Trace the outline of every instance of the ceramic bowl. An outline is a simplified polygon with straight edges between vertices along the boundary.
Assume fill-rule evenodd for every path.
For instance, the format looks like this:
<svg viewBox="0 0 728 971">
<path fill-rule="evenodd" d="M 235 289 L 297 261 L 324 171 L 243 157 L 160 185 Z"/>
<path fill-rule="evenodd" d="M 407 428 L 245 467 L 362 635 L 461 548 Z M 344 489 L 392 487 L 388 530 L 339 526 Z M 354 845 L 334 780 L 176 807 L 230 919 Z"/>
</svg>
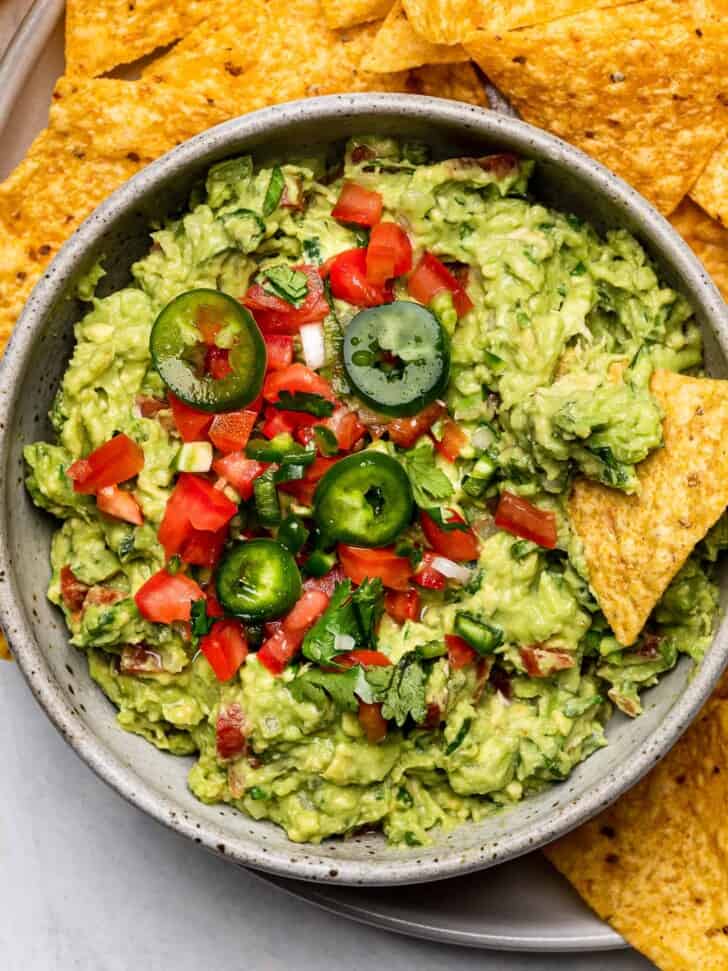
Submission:
<svg viewBox="0 0 728 971">
<path fill-rule="evenodd" d="M 73 327 L 83 310 L 73 295 L 76 281 L 102 254 L 107 271 L 102 293 L 126 284 L 131 264 L 149 249 L 149 224 L 182 210 L 193 185 L 214 161 L 249 151 L 259 160 L 368 131 L 426 140 L 442 156 L 509 151 L 537 160 L 534 193 L 546 203 L 579 214 L 601 230 L 625 226 L 637 236 L 656 261 L 665 279 L 688 296 L 703 327 L 710 374 L 727 376 L 728 314 L 724 303 L 697 260 L 664 219 L 631 188 L 578 150 L 520 121 L 459 103 L 413 96 L 363 95 L 320 98 L 271 108 L 226 123 L 188 141 L 143 170 L 108 199 L 67 242 L 36 287 L 16 327 L 2 363 L 0 386 L 0 445 L 3 473 L 0 479 L 0 621 L 36 699 L 69 743 L 99 776 L 140 809 L 198 843 L 236 863 L 306 880 L 377 885 L 424 882 L 461 874 L 515 857 L 567 832 L 612 802 L 666 753 L 708 697 L 728 657 L 728 624 L 723 620 L 710 651 L 695 675 L 686 658 L 645 695 L 645 713 L 634 721 L 616 713 L 608 727 L 609 745 L 578 766 L 568 780 L 484 821 L 441 834 L 426 848 L 392 848 L 376 833 L 326 841 L 320 846 L 289 843 L 282 830 L 220 805 L 206 806 L 195 800 L 185 785 L 190 760 L 166 755 L 115 725 L 115 710 L 89 678 L 84 657 L 69 644 L 62 616 L 46 599 L 49 542 L 57 523 L 33 506 L 23 486 L 23 443 L 53 436 L 46 416 L 72 348 Z"/>
</svg>

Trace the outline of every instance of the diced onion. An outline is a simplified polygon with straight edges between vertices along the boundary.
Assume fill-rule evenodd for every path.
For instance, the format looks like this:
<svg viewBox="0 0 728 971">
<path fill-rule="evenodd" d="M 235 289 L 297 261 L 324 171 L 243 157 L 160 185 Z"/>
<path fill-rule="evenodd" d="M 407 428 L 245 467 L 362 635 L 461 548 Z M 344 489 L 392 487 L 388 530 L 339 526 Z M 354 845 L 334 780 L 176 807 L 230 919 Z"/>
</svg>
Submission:
<svg viewBox="0 0 728 971">
<path fill-rule="evenodd" d="M 474 447 L 480 451 L 485 451 L 495 442 L 495 435 L 491 428 L 482 424 L 472 433 L 471 442 Z"/>
<path fill-rule="evenodd" d="M 355 646 L 355 640 L 351 635 L 343 634 L 336 634 L 334 642 L 334 650 L 338 653 L 346 653 L 352 650 Z"/>
<path fill-rule="evenodd" d="M 446 577 L 456 580 L 462 584 L 467 583 L 470 579 L 472 574 L 471 570 L 447 558 L 439 556 L 435 556 L 431 562 L 432 568 Z"/>
<path fill-rule="evenodd" d="M 492 516 L 484 514 L 473 521 L 471 525 L 473 530 L 481 541 L 485 541 L 498 531 Z"/>
<path fill-rule="evenodd" d="M 317 369 L 321 367 L 325 364 L 326 356 L 323 324 L 319 323 L 312 323 L 301 326 L 300 331 L 300 336 L 304 358 L 307 366 L 312 369 Z"/>
</svg>

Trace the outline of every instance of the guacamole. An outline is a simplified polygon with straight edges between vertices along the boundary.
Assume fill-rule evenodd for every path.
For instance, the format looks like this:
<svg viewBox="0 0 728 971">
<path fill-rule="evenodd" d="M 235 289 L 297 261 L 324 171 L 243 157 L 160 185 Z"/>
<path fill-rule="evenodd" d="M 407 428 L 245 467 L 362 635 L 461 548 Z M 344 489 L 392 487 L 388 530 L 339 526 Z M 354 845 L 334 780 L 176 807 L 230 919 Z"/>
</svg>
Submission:
<svg viewBox="0 0 728 971">
<path fill-rule="evenodd" d="M 684 653 L 698 663 L 710 641 L 717 599 L 713 566 L 728 537 L 722 520 L 679 572 L 634 645 L 619 644 L 600 610 L 565 506 L 574 477 L 583 475 L 629 494 L 640 489 L 635 466 L 662 443 L 660 408 L 648 389 L 653 368 L 701 369 L 701 336 L 688 302 L 662 282 L 638 241 L 623 229 L 601 236 L 579 217 L 547 208 L 528 192 L 533 163 L 508 155 L 433 161 L 423 145 L 360 136 L 340 152 L 260 167 L 244 156 L 213 165 L 180 217 L 153 231 L 150 253 L 133 266 L 130 285 L 106 294 L 100 268 L 78 290 L 90 307 L 76 327 L 76 345 L 50 414 L 56 440 L 26 445 L 27 486 L 35 503 L 63 522 L 52 540 L 49 599 L 63 611 L 73 644 L 86 653 L 91 675 L 118 710 L 118 724 L 173 755 L 195 757 L 188 786 L 205 803 L 223 802 L 283 827 L 292 841 L 311 841 L 379 826 L 391 842 L 415 847 L 431 840 L 431 830 L 482 818 L 567 777 L 574 767 L 606 743 L 604 727 L 614 708 L 639 715 L 642 693 Z"/>
</svg>

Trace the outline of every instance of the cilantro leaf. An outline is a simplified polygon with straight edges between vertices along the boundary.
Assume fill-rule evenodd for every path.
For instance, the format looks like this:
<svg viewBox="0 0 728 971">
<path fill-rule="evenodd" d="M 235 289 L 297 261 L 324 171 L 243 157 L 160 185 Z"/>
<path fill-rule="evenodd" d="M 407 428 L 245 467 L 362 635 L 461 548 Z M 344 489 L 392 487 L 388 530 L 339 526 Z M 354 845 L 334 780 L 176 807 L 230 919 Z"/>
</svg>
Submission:
<svg viewBox="0 0 728 971">
<path fill-rule="evenodd" d="M 425 691 L 428 673 L 423 664 L 415 652 L 407 652 L 394 667 L 371 668 L 366 673 L 366 679 L 371 687 L 374 700 L 382 703 L 382 714 L 385 719 L 394 720 L 400 728 L 410 716 L 416 724 L 423 722 L 426 716 Z"/>
<path fill-rule="evenodd" d="M 400 457 L 411 484 L 415 502 L 421 508 L 428 509 L 439 504 L 453 494 L 453 486 L 448 477 L 435 463 L 434 454 L 434 448 L 431 442 L 423 441 L 415 448 L 402 453 Z"/>
<path fill-rule="evenodd" d="M 269 184 L 267 188 L 262 207 L 262 215 L 267 218 L 277 209 L 283 194 L 285 186 L 285 179 L 282 171 L 279 166 L 275 166 L 272 170 Z"/>
<path fill-rule="evenodd" d="M 209 617 L 207 613 L 207 602 L 205 598 L 201 598 L 194 601 L 191 605 L 191 631 L 195 645 L 199 638 L 209 633 L 214 623 L 214 618 Z"/>
<path fill-rule="evenodd" d="M 442 508 L 428 508 L 425 510 L 430 518 L 435 522 L 439 529 L 448 532 L 455 530 L 462 531 L 466 531 L 468 527 L 467 523 L 459 519 L 451 520 L 444 517 Z"/>
<path fill-rule="evenodd" d="M 284 264 L 278 264 L 263 270 L 262 275 L 264 279 L 262 285 L 265 291 L 282 299 L 296 308 L 300 307 L 308 295 L 308 281 L 306 275 L 302 272 Z"/>
<path fill-rule="evenodd" d="M 373 645 L 376 640 L 376 628 L 384 610 L 383 597 L 383 587 L 381 579 L 377 578 L 371 579 L 367 578 L 356 590 L 353 595 L 352 601 L 358 620 L 361 633 L 361 643 Z"/>
<path fill-rule="evenodd" d="M 288 686 L 296 701 L 309 701 L 320 707 L 324 704 L 328 696 L 338 708 L 355 712 L 358 711 L 359 699 L 371 702 L 372 692 L 361 666 L 357 665 L 343 672 L 329 672 L 316 668 L 311 668 L 300 673 Z"/>
<path fill-rule="evenodd" d="M 278 399 L 274 404 L 277 409 L 308 413 L 320 417 L 328 417 L 333 414 L 334 406 L 332 402 L 318 394 L 298 391 L 292 393 L 289 391 L 283 390 L 279 392 Z"/>
<path fill-rule="evenodd" d="M 354 591 L 349 579 L 338 584 L 325 612 L 307 633 L 303 641 L 302 652 L 307 659 L 322 665 L 334 663 L 338 652 L 334 646 L 338 635 L 350 636 L 356 645 L 373 644 L 375 640 L 375 629 L 383 610 L 383 590 L 381 580 L 367 580 Z"/>
</svg>

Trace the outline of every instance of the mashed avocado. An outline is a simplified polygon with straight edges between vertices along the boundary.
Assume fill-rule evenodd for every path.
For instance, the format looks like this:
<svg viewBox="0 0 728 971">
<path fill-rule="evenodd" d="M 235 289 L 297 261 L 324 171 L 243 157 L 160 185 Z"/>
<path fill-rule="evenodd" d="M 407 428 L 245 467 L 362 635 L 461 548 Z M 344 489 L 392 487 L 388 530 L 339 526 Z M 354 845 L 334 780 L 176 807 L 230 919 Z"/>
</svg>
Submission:
<svg viewBox="0 0 728 971">
<path fill-rule="evenodd" d="M 370 137 L 351 140 L 342 161 L 321 156 L 258 169 L 247 156 L 214 165 L 183 216 L 152 232 L 151 252 L 134 266 L 128 287 L 96 297 L 99 268 L 79 291 L 91 307 L 76 326 L 76 346 L 50 413 L 57 440 L 26 445 L 27 486 L 35 504 L 63 521 L 52 542 L 49 598 L 63 610 L 74 645 L 86 652 L 91 675 L 118 709 L 119 724 L 173 755 L 196 755 L 188 783 L 199 800 L 229 803 L 255 818 L 276 821 L 294 841 L 314 841 L 375 824 L 396 844 L 424 845 L 430 830 L 478 819 L 562 779 L 600 746 L 613 704 L 631 716 L 641 712 L 640 694 L 685 653 L 699 663 L 711 637 L 717 601 L 712 565 L 728 543 L 726 520 L 719 523 L 674 580 L 637 642 L 626 649 L 616 641 L 598 607 L 565 508 L 572 478 L 580 474 L 631 494 L 640 488 L 634 467 L 662 443 L 660 409 L 648 390 L 652 368 L 695 369 L 703 363 L 700 333 L 686 300 L 661 282 L 640 244 L 625 230 L 599 235 L 578 217 L 546 208 L 528 193 L 533 163 L 506 156 L 430 162 L 423 146 Z M 149 350 L 157 315 L 178 295 L 201 289 L 221 291 L 245 302 L 268 339 L 268 374 L 252 440 L 232 448 L 170 395 Z M 292 569 L 310 575 L 302 592 L 319 606 L 299 630 L 286 614 L 257 617 L 231 610 L 221 578 L 229 552 L 253 537 L 274 538 L 297 557 Z M 450 373 L 444 394 L 397 418 L 363 407 L 346 364 L 346 331 L 363 306 L 388 309 L 380 349 L 359 348 L 357 366 L 375 359 L 392 383 Z M 346 496 L 347 518 L 390 516 L 394 537 L 363 553 L 352 540 L 324 543 L 315 485 L 344 454 L 372 457 L 380 480 L 353 479 Z M 188 522 L 185 537 L 203 545 L 170 547 L 171 498 L 191 479 L 233 509 L 222 528 Z M 80 490 L 90 457 L 116 437 L 125 436 L 144 453 L 139 471 L 104 488 Z M 396 343 L 398 306 L 410 300 L 425 306 L 443 335 L 435 363 L 431 346 Z M 199 357 L 200 336 L 182 328 L 183 363 L 201 372 L 223 357 L 229 374 L 236 331 L 217 330 Z M 396 224 L 403 270 L 377 277 L 373 266 L 380 222 Z M 271 348 L 284 346 L 309 367 L 304 384 L 286 386 L 286 407 L 271 394 L 270 378 L 291 366 L 291 359 L 273 364 Z M 389 493 L 392 460 L 405 470 L 408 496 L 400 522 Z M 384 209 L 375 221 L 341 209 L 350 184 L 365 192 L 355 203 Z M 168 608 L 181 582 L 196 591 L 179 613 Z M 168 590 L 165 620 L 150 607 L 151 588 Z M 298 331 L 320 326 L 316 356 Z M 260 459 L 254 483 L 240 476 Z"/>
</svg>

